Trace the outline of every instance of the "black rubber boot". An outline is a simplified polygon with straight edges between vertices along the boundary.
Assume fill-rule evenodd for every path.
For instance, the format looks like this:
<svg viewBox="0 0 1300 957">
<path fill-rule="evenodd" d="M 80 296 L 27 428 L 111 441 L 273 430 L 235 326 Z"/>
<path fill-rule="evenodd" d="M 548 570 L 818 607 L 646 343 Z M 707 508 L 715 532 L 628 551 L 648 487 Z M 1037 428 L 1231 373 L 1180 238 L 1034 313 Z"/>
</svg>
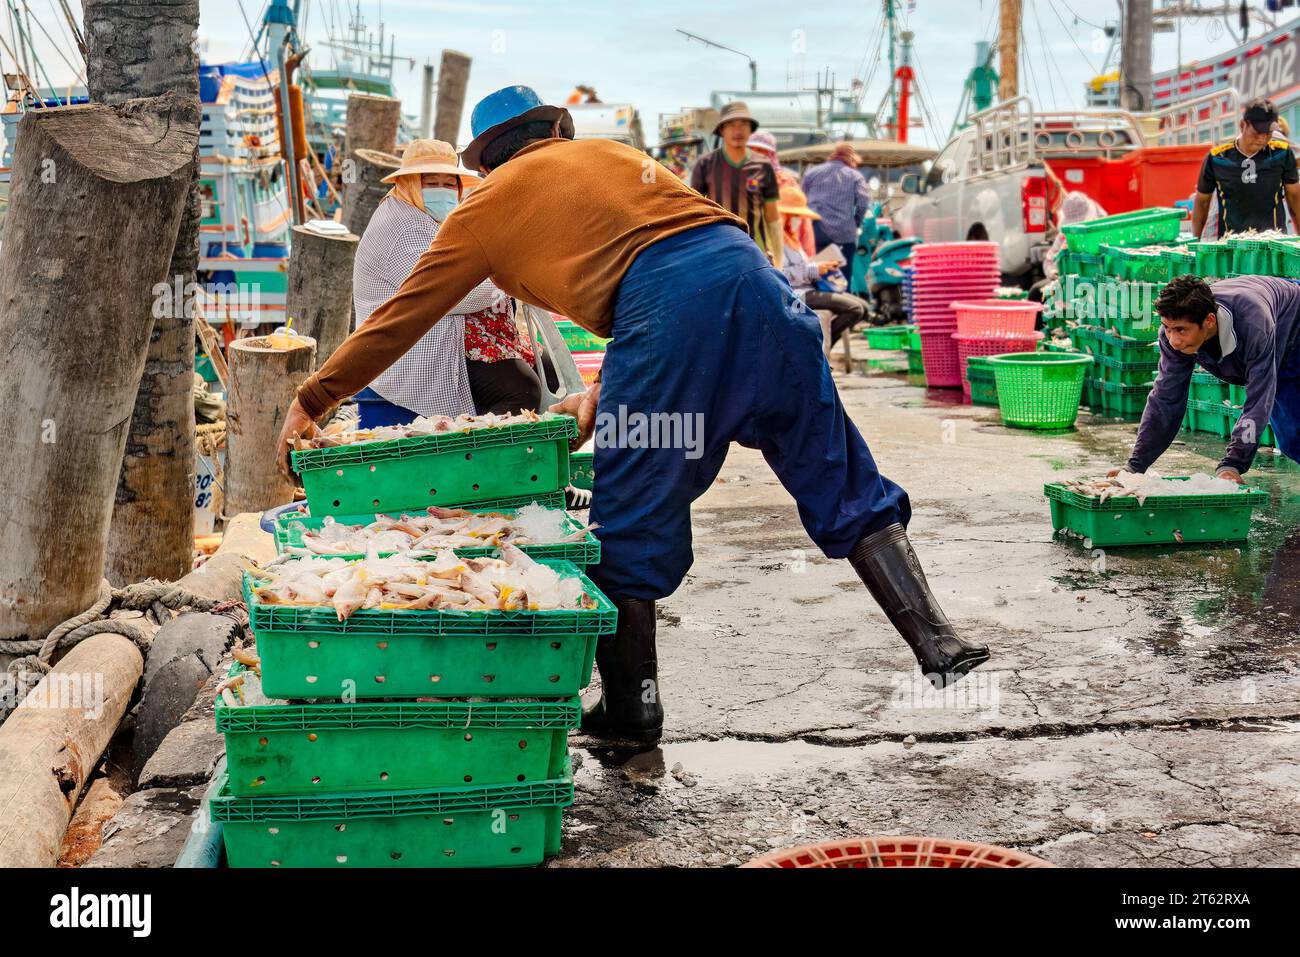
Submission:
<svg viewBox="0 0 1300 957">
<path fill-rule="evenodd" d="M 895 524 L 861 539 L 850 554 L 849 561 L 891 622 L 913 650 L 923 672 L 936 688 L 945 688 L 991 657 L 987 647 L 966 642 L 957 635 L 931 592 L 920 564 L 902 525 Z"/>
<path fill-rule="evenodd" d="M 602 697 L 594 706 L 583 713 L 580 730 L 589 735 L 646 744 L 658 743 L 662 733 L 663 709 L 659 695 L 657 671 L 655 602 L 650 600 L 623 599 L 615 601 L 618 611 L 618 625 L 615 634 L 597 639 L 596 660 L 602 683 Z"/>
</svg>

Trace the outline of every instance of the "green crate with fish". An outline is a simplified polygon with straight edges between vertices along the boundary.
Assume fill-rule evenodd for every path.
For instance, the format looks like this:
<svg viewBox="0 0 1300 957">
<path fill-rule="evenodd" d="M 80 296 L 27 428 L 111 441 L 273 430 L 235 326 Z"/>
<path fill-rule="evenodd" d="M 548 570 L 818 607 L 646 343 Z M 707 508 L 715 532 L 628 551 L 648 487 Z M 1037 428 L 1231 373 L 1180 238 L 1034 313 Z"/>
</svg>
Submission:
<svg viewBox="0 0 1300 957">
<path fill-rule="evenodd" d="M 1094 355 L 1095 369 L 1103 382 L 1117 383 L 1127 385 L 1140 385 L 1153 383 L 1158 367 L 1158 359 L 1154 358 L 1134 361 L 1122 361 L 1104 356 Z"/>
<path fill-rule="evenodd" d="M 1158 356 L 1158 342 L 1149 342 L 1115 334 L 1097 326 L 1080 326 L 1075 328 L 1073 338 L 1083 351 L 1091 355 L 1113 359 L 1119 362 L 1135 362 L 1150 361 Z"/>
<path fill-rule="evenodd" d="M 248 668 L 238 663 L 220 687 L 216 703 L 216 728 L 225 738 L 229 792 L 237 796 L 280 796 L 362 791 L 430 789 L 471 783 L 490 786 L 561 777 L 567 763 L 567 732 L 579 726 L 581 711 L 579 698 L 513 700 L 509 699 L 361 701 L 351 703 L 290 701 L 267 698 L 263 692 L 257 660 Z"/>
<path fill-rule="evenodd" d="M 1161 255 L 1163 248 L 1158 246 L 1145 246 L 1132 248 L 1112 246 L 1103 246 L 1102 251 L 1104 259 L 1104 273 L 1110 278 L 1125 281 L 1167 282 L 1168 278 L 1169 264 Z"/>
<path fill-rule="evenodd" d="M 1178 238 L 1184 213 L 1180 208 L 1149 208 L 1065 225 L 1060 229 L 1071 252 L 1099 253 L 1103 245 L 1118 246 L 1130 246 L 1170 242 Z"/>
<path fill-rule="evenodd" d="M 1189 386 L 1189 398 L 1195 401 L 1221 403 L 1230 398 L 1227 384 L 1212 374 L 1198 368 L 1192 374 Z"/>
<path fill-rule="evenodd" d="M 407 425 L 362 429 L 346 424 L 335 425 L 308 439 L 299 439 L 292 457 L 314 515 L 358 515 L 422 509 L 430 505 L 450 506 L 508 497 L 536 496 L 564 489 L 569 480 L 569 443 L 577 434 L 576 420 L 568 416 L 526 412 L 516 415 L 449 416 L 420 417 Z"/>
<path fill-rule="evenodd" d="M 1188 404 L 1194 412 L 1196 425 L 1194 430 L 1225 439 L 1229 438 L 1242 414 L 1242 409 L 1230 404 L 1225 400 L 1216 402 L 1191 399 Z M 1263 447 L 1274 447 L 1276 443 L 1271 426 L 1267 424 L 1258 438 L 1258 444 Z"/>
<path fill-rule="evenodd" d="M 263 693 L 276 698 L 509 697 L 565 697 L 589 684 L 597 637 L 615 631 L 616 607 L 570 562 L 534 559 L 507 545 L 499 558 L 462 558 L 443 548 L 432 561 L 403 555 L 350 561 L 340 558 L 280 556 L 263 567 L 247 565 L 244 576 L 244 594 L 261 664 Z"/>
<path fill-rule="evenodd" d="M 547 507 L 534 502 L 509 510 L 452 509 L 434 506 L 415 514 L 314 517 L 291 512 L 276 519 L 277 552 L 358 560 L 372 554 L 385 558 L 401 551 L 417 558 L 433 558 L 439 549 L 450 548 L 460 557 L 500 557 L 502 547 L 513 546 L 535 559 L 555 559 L 571 562 L 581 568 L 600 562 L 600 545 L 589 524 L 583 523 L 560 508 Z"/>
<path fill-rule="evenodd" d="M 1045 484 L 1044 493 L 1050 503 L 1052 524 L 1057 534 L 1083 538 L 1088 547 L 1135 545 L 1160 545 L 1241 541 L 1247 538 L 1253 511 L 1268 504 L 1268 494 L 1207 475 L 1163 478 L 1151 470 L 1141 476 L 1125 472 L 1114 478 Z"/>
<path fill-rule="evenodd" d="M 1232 271 L 1234 250 L 1225 240 L 1203 240 L 1189 244 L 1194 256 L 1194 271 L 1197 276 L 1208 280 L 1227 276 Z"/>
<path fill-rule="evenodd" d="M 1141 417 L 1153 384 L 1127 384 L 1102 380 L 1098 383 L 1101 390 L 1102 411 L 1104 415 L 1123 418 L 1130 420 L 1136 420 Z"/>
<path fill-rule="evenodd" d="M 574 802 L 572 771 L 567 765 L 562 774 L 547 780 L 495 785 L 464 784 L 448 788 L 288 796 L 242 796 L 232 793 L 228 777 L 217 778 L 209 805 L 213 821 L 221 823 L 228 864 L 235 868 L 272 867 L 309 868 L 446 868 L 535 866 L 559 851 L 563 810 Z"/>
</svg>

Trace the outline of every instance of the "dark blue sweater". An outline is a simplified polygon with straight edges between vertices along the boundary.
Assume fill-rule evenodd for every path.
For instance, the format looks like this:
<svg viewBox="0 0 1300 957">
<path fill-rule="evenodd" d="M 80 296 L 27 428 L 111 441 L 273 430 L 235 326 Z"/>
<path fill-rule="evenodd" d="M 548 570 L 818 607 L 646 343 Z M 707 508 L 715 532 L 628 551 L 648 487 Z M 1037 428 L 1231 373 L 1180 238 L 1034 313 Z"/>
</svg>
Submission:
<svg viewBox="0 0 1300 957">
<path fill-rule="evenodd" d="M 1159 335 L 1160 360 L 1156 381 L 1145 408 L 1128 468 L 1143 473 L 1173 442 L 1186 410 L 1191 376 L 1197 363 L 1226 383 L 1246 386 L 1246 402 L 1219 468 L 1232 468 L 1243 474 L 1254 459 L 1260 438 L 1271 417 L 1279 370 L 1288 351 L 1296 347 L 1300 325 L 1300 285 L 1287 280 L 1260 276 L 1244 276 L 1215 282 L 1211 287 L 1218 307 L 1219 336 L 1209 339 L 1193 357 L 1172 349 L 1162 329 Z"/>
</svg>

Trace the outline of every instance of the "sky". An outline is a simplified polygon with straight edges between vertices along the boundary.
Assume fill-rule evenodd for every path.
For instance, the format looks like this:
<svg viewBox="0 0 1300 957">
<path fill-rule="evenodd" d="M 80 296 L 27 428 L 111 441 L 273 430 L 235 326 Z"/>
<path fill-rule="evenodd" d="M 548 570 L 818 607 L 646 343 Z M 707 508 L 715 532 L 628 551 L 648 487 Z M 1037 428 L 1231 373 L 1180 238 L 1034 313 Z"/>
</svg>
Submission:
<svg viewBox="0 0 1300 957">
<path fill-rule="evenodd" d="M 517 83 L 532 85 L 548 102 L 561 102 L 577 83 L 593 86 L 605 102 L 630 102 L 640 111 L 648 140 L 655 141 L 659 114 L 708 103 L 711 90 L 747 89 L 750 75 L 745 57 L 690 42 L 674 30 L 679 27 L 740 50 L 757 60 L 759 89 L 796 89 L 816 84 L 818 72 L 833 74 L 836 86 L 846 90 L 854 77 L 868 81 L 863 109 L 874 110 L 884 95 L 888 68 L 879 50 L 882 0 L 812 4 L 783 0 L 656 0 L 651 4 L 624 0 L 532 0 L 526 3 L 485 0 L 361 0 L 362 13 L 372 31 L 383 21 L 387 33 L 396 36 L 396 54 L 414 61 L 399 63 L 394 77 L 406 113 L 418 114 L 423 63 L 438 63 L 442 48 L 459 50 L 473 57 L 461 144 L 468 140 L 468 116 L 474 102 L 495 89 Z M 1100 28 L 1119 17 L 1115 0 L 1024 0 L 1021 87 L 1039 110 L 1082 108 L 1084 83 L 1102 67 L 1109 43 Z M 912 132 L 913 139 L 939 146 L 948 136 L 978 40 L 995 38 L 998 0 L 898 0 L 901 26 L 914 32 L 914 62 L 922 87 L 924 128 Z M 200 0 L 200 52 L 205 62 L 243 58 L 250 43 L 239 0 Z M 1184 63 L 1235 45 L 1220 19 L 1185 22 L 1180 43 Z M 306 0 L 306 36 L 318 68 L 328 65 L 325 31 L 333 10 L 340 20 L 357 0 Z M 37 48 L 55 85 L 68 82 L 73 72 L 36 27 Z M 1157 71 L 1177 65 L 1179 41 L 1175 33 L 1155 36 L 1154 66 Z M 57 0 L 26 0 L 37 20 L 58 39 Z M 267 0 L 241 0 L 244 13 L 256 27 Z M 63 56 L 76 62 L 63 42 Z"/>
</svg>

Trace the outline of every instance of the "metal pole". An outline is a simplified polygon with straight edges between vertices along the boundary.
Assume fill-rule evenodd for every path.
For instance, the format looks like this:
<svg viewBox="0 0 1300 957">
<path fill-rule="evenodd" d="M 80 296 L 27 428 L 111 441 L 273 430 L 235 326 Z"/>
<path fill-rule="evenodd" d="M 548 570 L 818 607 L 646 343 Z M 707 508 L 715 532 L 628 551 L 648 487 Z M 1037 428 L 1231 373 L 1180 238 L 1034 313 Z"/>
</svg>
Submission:
<svg viewBox="0 0 1300 957">
<path fill-rule="evenodd" d="M 1144 112 L 1151 110 L 1152 82 L 1151 66 L 1152 62 L 1153 0 L 1126 0 L 1123 19 L 1121 51 L 1120 108 L 1135 112 Z"/>
<path fill-rule="evenodd" d="M 419 133 L 421 138 L 427 139 L 431 136 L 433 117 L 434 68 L 432 64 L 426 64 L 424 68 Z"/>
</svg>

